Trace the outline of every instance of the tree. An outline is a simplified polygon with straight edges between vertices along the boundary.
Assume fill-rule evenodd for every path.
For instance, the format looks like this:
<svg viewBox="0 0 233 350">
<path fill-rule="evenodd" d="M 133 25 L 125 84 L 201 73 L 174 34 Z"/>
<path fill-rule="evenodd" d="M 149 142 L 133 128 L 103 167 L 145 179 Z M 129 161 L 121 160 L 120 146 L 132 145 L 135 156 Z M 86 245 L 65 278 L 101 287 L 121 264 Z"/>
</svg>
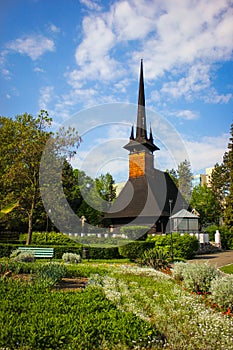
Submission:
<svg viewBox="0 0 233 350">
<path fill-rule="evenodd" d="M 200 224 L 203 226 L 211 225 L 215 224 L 219 225 L 219 220 L 221 213 L 221 208 L 217 197 L 215 193 L 205 184 L 204 186 L 199 185 L 199 186 L 194 187 L 191 199 L 190 204 L 200 215 Z"/>
<path fill-rule="evenodd" d="M 99 178 L 96 178 L 95 182 L 97 190 L 97 191 L 101 197 L 102 198 L 106 201 L 110 203 L 111 202 L 115 199 L 116 195 L 116 190 L 114 187 L 114 183 L 115 183 L 111 174 L 108 173 L 104 175 L 102 173 Z"/>
<path fill-rule="evenodd" d="M 40 194 L 39 177 L 41 158 L 46 144 L 51 138 L 52 151 L 55 157 L 66 158 L 74 153 L 73 147 L 78 146 L 80 139 L 76 131 L 70 129 L 66 131 L 62 128 L 55 136 L 47 130 L 51 125 L 52 120 L 46 111 L 42 110 L 36 118 L 26 113 L 22 115 L 16 116 L 15 120 L 8 118 L 1 118 L 1 131 L 3 131 L 3 135 L 7 135 L 9 130 L 9 136 L 4 139 L 0 149 L 3 150 L 3 167 L 1 168 L 2 176 L 2 182 L 4 189 L 1 195 L 6 203 L 10 203 L 14 201 L 19 201 L 19 207 L 13 212 L 24 220 L 27 218 L 28 233 L 27 240 L 28 245 L 31 241 L 33 219 L 37 205 L 41 199 Z M 69 149 L 71 146 L 71 152 Z"/>
<path fill-rule="evenodd" d="M 220 164 L 217 163 L 212 171 L 210 183 L 211 188 L 216 194 L 222 209 L 224 219 L 224 223 L 231 228 L 233 225 L 233 149 L 233 123 L 231 126 L 231 134 L 228 146 L 228 151 L 223 156 L 223 162 Z"/>
<path fill-rule="evenodd" d="M 78 184 L 79 182 L 79 189 L 81 193 L 82 202 L 77 212 L 79 217 L 84 216 L 89 224 L 96 226 L 100 225 L 103 218 L 103 213 L 107 211 L 109 204 L 115 199 L 116 195 L 116 191 L 114 187 L 114 181 L 111 175 L 108 173 L 104 175 L 102 174 L 94 180 L 92 179 L 83 172 L 75 170 L 79 177 Z"/>
<path fill-rule="evenodd" d="M 167 169 L 166 171 L 169 175 L 177 187 L 178 187 L 179 183 L 178 185 L 178 175 L 176 170 L 172 168 L 173 169 L 169 170 Z"/>
<path fill-rule="evenodd" d="M 190 162 L 187 160 L 186 160 L 182 162 L 178 165 L 177 175 L 178 173 L 178 185 L 179 189 L 185 200 L 189 202 L 190 198 L 191 198 L 192 186 L 192 175 Z"/>
<path fill-rule="evenodd" d="M 231 136 L 229 140 L 228 148 L 228 152 L 227 155 L 223 161 L 227 170 L 228 183 L 229 183 L 228 189 L 228 193 L 226 197 L 226 202 L 224 214 L 224 221 L 227 226 L 232 227 L 233 227 L 233 123 L 231 126 Z"/>
</svg>

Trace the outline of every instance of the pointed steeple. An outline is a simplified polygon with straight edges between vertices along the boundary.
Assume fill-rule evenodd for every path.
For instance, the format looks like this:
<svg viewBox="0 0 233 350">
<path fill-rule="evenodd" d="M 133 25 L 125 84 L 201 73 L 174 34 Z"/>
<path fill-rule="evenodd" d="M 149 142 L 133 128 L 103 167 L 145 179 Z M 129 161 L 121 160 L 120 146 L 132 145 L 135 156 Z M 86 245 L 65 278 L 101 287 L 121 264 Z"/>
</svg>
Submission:
<svg viewBox="0 0 233 350">
<path fill-rule="evenodd" d="M 138 102 L 137 121 L 136 135 L 136 139 L 142 139 L 147 140 L 146 121 L 145 102 L 144 82 L 143 71 L 143 61 L 141 58 L 140 75 L 139 83 Z"/>
<path fill-rule="evenodd" d="M 153 139 L 152 130 L 150 126 L 150 135 L 148 139 L 147 134 L 146 118 L 145 99 L 144 82 L 143 71 L 143 61 L 141 58 L 140 71 L 139 83 L 138 100 L 137 118 L 136 133 L 136 137 L 134 137 L 134 128 L 132 125 L 130 140 L 128 144 L 123 147 L 131 152 L 137 152 L 142 150 L 146 150 L 149 152 L 153 153 L 155 151 L 160 149 L 154 144 Z"/>
<path fill-rule="evenodd" d="M 134 140 L 134 126 L 132 126 L 130 138 L 130 140 Z"/>
</svg>

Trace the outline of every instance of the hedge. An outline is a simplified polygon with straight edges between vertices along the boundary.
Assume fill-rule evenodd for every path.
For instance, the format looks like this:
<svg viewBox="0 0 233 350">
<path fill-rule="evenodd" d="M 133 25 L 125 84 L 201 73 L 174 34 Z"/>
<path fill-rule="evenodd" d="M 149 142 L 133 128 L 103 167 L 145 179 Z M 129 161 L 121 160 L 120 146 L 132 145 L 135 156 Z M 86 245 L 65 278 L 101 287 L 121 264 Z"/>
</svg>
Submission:
<svg viewBox="0 0 233 350">
<path fill-rule="evenodd" d="M 91 259 L 117 259 L 122 258 L 118 250 L 118 247 L 111 247 L 107 248 L 101 247 L 97 247 L 87 246 L 88 251 L 90 260 Z M 54 248 L 54 258 L 57 259 L 62 259 L 62 255 L 65 253 L 72 253 L 79 254 L 82 256 L 83 247 L 82 245 L 70 246 L 57 246 L 53 245 L 53 246 L 50 245 L 51 248 Z M 20 245 L 18 244 L 2 244 L 4 243 L 0 244 L 0 258 L 5 257 L 10 257 L 11 254 L 13 250 L 17 249 Z M 30 247 L 36 247 L 36 245 L 30 245 Z"/>
<path fill-rule="evenodd" d="M 142 257 L 144 251 L 150 249 L 154 248 L 155 245 L 154 242 L 144 241 L 135 241 L 128 244 L 121 246 L 118 248 L 120 255 L 123 255 L 121 256 L 131 259 L 129 260 L 134 260 L 138 258 Z"/>
<path fill-rule="evenodd" d="M 198 249 L 199 245 L 197 238 L 188 234 L 181 235 L 178 233 L 173 233 L 172 236 L 170 234 L 166 235 L 163 235 L 155 236 L 150 240 L 154 242 L 156 248 L 162 247 L 166 252 L 170 251 L 171 249 L 171 243 L 172 241 L 173 256 L 174 258 L 187 259 L 192 259 L 195 255 Z"/>
</svg>

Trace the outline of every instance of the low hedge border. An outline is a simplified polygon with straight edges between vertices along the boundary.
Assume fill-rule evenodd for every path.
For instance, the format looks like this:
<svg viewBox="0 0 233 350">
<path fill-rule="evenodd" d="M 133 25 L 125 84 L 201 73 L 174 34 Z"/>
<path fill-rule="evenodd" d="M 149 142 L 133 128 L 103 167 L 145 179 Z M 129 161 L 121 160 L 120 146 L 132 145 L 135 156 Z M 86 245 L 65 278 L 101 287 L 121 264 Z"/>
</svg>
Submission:
<svg viewBox="0 0 233 350">
<path fill-rule="evenodd" d="M 98 247 L 86 246 L 84 247 L 88 249 L 88 258 L 93 259 L 119 259 L 124 257 L 119 254 L 118 247 L 108 247 L 110 248 Z M 57 246 L 53 245 L 53 246 L 49 245 L 50 248 L 54 248 L 54 258 L 57 259 L 62 259 L 62 255 L 65 253 L 70 253 L 79 254 L 81 257 L 83 250 L 84 246 L 80 245 L 81 246 Z M 6 257 L 10 257 L 12 251 L 17 249 L 21 245 L 17 244 L 7 244 L 1 243 L 0 246 L 0 258 Z M 40 247 L 37 245 L 30 245 L 30 247 Z"/>
</svg>

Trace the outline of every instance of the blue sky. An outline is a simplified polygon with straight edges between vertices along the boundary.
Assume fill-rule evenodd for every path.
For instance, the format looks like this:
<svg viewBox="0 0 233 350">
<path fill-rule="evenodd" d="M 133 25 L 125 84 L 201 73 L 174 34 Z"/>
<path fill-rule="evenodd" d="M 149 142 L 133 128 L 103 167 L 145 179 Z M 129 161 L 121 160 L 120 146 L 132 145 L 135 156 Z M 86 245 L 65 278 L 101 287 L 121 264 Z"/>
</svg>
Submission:
<svg viewBox="0 0 233 350">
<path fill-rule="evenodd" d="M 109 171 L 114 175 L 117 181 L 126 180 L 128 172 L 128 153 L 121 147 L 126 144 L 130 133 L 130 125 L 136 121 L 136 109 L 140 58 L 144 59 L 144 72 L 148 127 L 152 125 L 155 141 L 162 151 L 156 152 L 155 166 L 163 169 L 175 167 L 186 158 L 190 160 L 193 172 L 198 173 L 222 160 L 222 155 L 226 151 L 233 114 L 233 63 L 232 59 L 233 37 L 233 0 L 185 0 L 130 0 L 126 1 L 56 0 L 2 0 L 0 4 L 0 80 L 0 115 L 11 117 L 26 112 L 36 115 L 42 109 L 46 109 L 53 118 L 55 128 L 62 124 L 75 126 L 84 138 L 73 165 L 82 168 L 93 176 Z"/>
</svg>

